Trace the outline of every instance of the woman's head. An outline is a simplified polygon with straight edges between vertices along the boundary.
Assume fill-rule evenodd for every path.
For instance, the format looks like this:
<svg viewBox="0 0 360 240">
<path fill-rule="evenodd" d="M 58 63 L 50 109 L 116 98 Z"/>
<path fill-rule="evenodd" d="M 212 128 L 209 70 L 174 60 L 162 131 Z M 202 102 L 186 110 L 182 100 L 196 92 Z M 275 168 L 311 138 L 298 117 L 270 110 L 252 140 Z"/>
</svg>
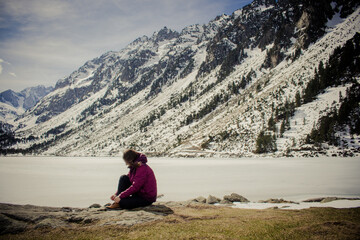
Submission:
<svg viewBox="0 0 360 240">
<path fill-rule="evenodd" d="M 127 166 L 128 165 L 130 167 L 136 167 L 140 166 L 140 163 L 138 162 L 136 162 L 136 160 L 140 155 L 141 154 L 131 149 L 128 150 L 126 150 L 123 154 L 123 158 Z"/>
</svg>

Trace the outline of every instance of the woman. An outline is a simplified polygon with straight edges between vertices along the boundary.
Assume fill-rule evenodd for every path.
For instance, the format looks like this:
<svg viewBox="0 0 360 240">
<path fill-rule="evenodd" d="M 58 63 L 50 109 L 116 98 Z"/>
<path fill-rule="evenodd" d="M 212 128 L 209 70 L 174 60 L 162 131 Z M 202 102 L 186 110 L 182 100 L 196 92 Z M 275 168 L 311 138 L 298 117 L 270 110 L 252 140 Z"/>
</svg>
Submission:
<svg viewBox="0 0 360 240">
<path fill-rule="evenodd" d="M 120 208 L 124 209 L 129 209 L 146 206 L 151 204 L 156 201 L 157 194 L 157 190 L 156 179 L 153 171 L 147 164 L 147 157 L 143 154 L 137 152 L 133 150 L 128 150 L 123 153 L 123 158 L 126 164 L 130 170 L 128 174 L 120 176 L 117 192 L 109 198 L 115 202 L 107 208 L 112 209 Z"/>
</svg>

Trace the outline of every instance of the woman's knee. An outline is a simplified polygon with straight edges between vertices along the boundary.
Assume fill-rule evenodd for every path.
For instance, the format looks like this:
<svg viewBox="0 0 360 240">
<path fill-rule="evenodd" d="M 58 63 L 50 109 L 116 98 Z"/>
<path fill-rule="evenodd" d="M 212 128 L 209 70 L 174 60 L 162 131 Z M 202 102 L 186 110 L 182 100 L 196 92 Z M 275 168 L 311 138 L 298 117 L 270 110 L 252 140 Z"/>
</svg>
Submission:
<svg viewBox="0 0 360 240">
<path fill-rule="evenodd" d="M 126 175 L 121 175 L 119 179 L 119 181 L 129 181 L 129 177 Z"/>
</svg>

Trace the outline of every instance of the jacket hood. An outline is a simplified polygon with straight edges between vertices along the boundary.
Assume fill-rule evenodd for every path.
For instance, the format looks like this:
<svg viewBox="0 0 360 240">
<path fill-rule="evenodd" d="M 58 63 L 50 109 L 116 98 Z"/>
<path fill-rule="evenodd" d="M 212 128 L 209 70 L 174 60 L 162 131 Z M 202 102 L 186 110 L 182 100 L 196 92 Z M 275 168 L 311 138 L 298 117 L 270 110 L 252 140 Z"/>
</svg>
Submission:
<svg viewBox="0 0 360 240">
<path fill-rule="evenodd" d="M 142 164 L 146 164 L 147 163 L 147 159 L 146 155 L 142 154 L 138 155 L 140 156 L 134 161 L 141 162 Z"/>
</svg>

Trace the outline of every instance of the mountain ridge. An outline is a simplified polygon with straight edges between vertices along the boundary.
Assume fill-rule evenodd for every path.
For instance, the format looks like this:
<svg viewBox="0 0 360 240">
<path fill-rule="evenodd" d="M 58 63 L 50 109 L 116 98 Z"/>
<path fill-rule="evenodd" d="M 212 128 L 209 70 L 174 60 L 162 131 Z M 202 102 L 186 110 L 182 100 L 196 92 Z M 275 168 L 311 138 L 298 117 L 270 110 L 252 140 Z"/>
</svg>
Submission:
<svg viewBox="0 0 360 240">
<path fill-rule="evenodd" d="M 40 86 L 26 88 L 19 92 L 15 92 L 10 89 L 0 93 L 0 98 L 1 110 L 0 114 L 1 116 L 0 121 L 5 122 L 11 119 L 16 118 L 23 114 L 27 110 L 35 106 L 38 101 L 52 91 L 54 87 L 46 87 L 42 85 L 38 85 Z"/>
<path fill-rule="evenodd" d="M 55 89 L 19 119 L 11 124 L 18 127 L 14 130 L 16 145 L 2 145 L 2 149 L 18 149 L 39 154 L 62 155 L 118 155 L 120 149 L 132 147 L 149 153 L 179 156 L 212 156 L 217 154 L 231 156 L 252 156 L 256 149 L 258 135 L 266 129 L 267 122 L 276 110 L 294 100 L 297 92 L 302 93 L 320 61 L 326 62 L 336 47 L 341 46 L 359 30 L 358 5 L 354 2 L 354 13 L 348 14 L 351 7 L 328 1 L 313 3 L 306 1 L 272 1 L 258 0 L 230 15 L 222 15 L 205 25 L 193 25 L 185 28 L 179 33 L 165 27 L 151 36 L 138 38 L 119 52 L 109 52 L 87 62 L 76 71 L 56 84 Z M 298 124 L 298 112 L 287 120 L 290 127 L 284 133 L 280 133 L 282 118 L 275 125 L 276 132 L 270 134 L 276 138 L 277 155 L 288 154 L 289 149 L 305 145 L 304 139 L 320 117 L 320 112 L 328 112 L 327 108 L 329 104 L 327 98 L 304 123 L 302 129 Z M 347 15 L 328 27 L 329 17 Z M 325 6 L 328 10 L 323 13 L 315 12 L 318 6 Z M 346 88 L 335 88 L 333 95 L 345 92 Z M 302 108 L 308 111 L 308 106 L 304 103 Z M 319 24 L 310 24 L 319 18 Z M 23 141 L 31 136 L 33 141 Z"/>
</svg>

